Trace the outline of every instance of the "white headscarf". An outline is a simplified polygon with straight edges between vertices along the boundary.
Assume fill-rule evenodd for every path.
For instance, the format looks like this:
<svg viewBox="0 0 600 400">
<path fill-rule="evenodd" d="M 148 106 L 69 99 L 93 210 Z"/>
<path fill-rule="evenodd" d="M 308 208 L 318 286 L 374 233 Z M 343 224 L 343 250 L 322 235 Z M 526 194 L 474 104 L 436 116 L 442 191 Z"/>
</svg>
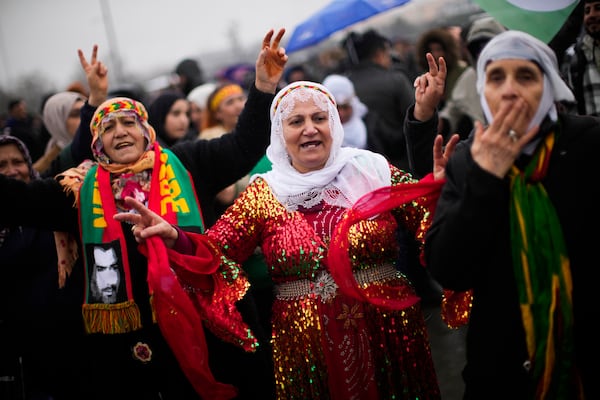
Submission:
<svg viewBox="0 0 600 400">
<path fill-rule="evenodd" d="M 212 82 L 208 82 L 200 85 L 191 90 L 187 96 L 187 100 L 192 102 L 196 104 L 199 108 L 203 110 L 207 108 L 207 102 L 209 95 L 217 88 L 217 84 Z"/>
<path fill-rule="evenodd" d="M 353 111 L 351 118 L 343 124 L 344 134 L 343 146 L 362 148 L 366 148 L 367 140 L 367 133 L 366 126 L 362 118 L 366 115 L 368 109 L 366 105 L 362 103 L 355 93 L 354 85 L 350 79 L 342 75 L 335 74 L 331 74 L 324 79 L 322 84 L 329 89 L 335 99 L 337 104 L 350 104 Z"/>
<path fill-rule="evenodd" d="M 524 32 L 514 30 L 510 30 L 499 34 L 492 38 L 483 49 L 477 61 L 477 88 L 484 113 L 488 122 L 492 122 L 493 118 L 483 92 L 485 81 L 485 69 L 490 62 L 503 59 L 521 59 L 536 62 L 544 72 L 544 88 L 541 101 L 535 115 L 529 125 L 528 130 L 535 126 L 540 124 L 547 114 L 554 122 L 557 118 L 555 101 L 574 101 L 574 97 L 572 92 L 560 76 L 557 60 L 554 51 L 542 41 Z"/>
<path fill-rule="evenodd" d="M 85 97 L 78 93 L 66 91 L 57 93 L 48 98 L 44 105 L 43 112 L 43 122 L 50 134 L 51 138 L 48 144 L 47 149 L 51 148 L 54 143 L 61 149 L 67 146 L 72 141 L 73 137 L 67 130 L 66 122 L 72 108 L 76 101 L 86 101 Z"/>
<path fill-rule="evenodd" d="M 323 201 L 334 206 L 349 207 L 363 195 L 371 191 L 391 184 L 391 175 L 389 163 L 382 155 L 361 149 L 342 147 L 344 132 L 339 116 L 334 98 L 325 86 L 307 81 L 296 81 L 280 90 L 273 100 L 270 111 L 271 121 L 271 138 L 266 153 L 272 164 L 272 170 L 261 175 L 268 183 L 278 200 L 290 211 L 298 210 L 298 205 L 309 208 Z M 332 141 L 331 151 L 325 166 L 319 170 L 301 173 L 292 166 L 283 135 L 283 121 L 290 116 L 298 102 L 304 102 L 312 99 L 317 107 L 328 112 Z"/>
</svg>

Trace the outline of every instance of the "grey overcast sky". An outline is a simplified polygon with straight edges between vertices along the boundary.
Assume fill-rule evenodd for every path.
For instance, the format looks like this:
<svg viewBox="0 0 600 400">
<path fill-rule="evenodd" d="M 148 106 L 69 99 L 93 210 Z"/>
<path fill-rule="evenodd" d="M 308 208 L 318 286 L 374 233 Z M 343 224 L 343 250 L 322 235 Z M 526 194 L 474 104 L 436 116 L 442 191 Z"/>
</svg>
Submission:
<svg viewBox="0 0 600 400">
<path fill-rule="evenodd" d="M 16 80 L 25 75 L 35 74 L 46 79 L 59 88 L 67 85 L 80 70 L 76 49 L 81 48 L 89 57 L 93 44 L 99 45 L 101 59 L 105 60 L 110 49 L 103 9 L 110 11 L 116 46 L 124 68 L 130 72 L 144 74 L 151 70 L 170 69 L 185 57 L 198 58 L 201 53 L 232 48 L 231 32 L 235 30 L 240 46 L 247 47 L 259 41 L 268 29 L 286 28 L 287 32 L 284 41 L 290 38 L 295 26 L 327 4 L 328 0 L 0 0 L 0 87 L 10 89 Z"/>
</svg>

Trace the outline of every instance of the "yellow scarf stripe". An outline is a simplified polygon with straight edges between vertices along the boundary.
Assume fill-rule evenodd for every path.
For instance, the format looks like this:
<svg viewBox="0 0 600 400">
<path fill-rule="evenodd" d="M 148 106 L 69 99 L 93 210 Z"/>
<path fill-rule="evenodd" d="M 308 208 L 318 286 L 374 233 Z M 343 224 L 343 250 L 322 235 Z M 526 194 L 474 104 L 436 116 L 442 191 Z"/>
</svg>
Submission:
<svg viewBox="0 0 600 400">
<path fill-rule="evenodd" d="M 561 271 L 566 288 L 565 288 L 568 299 L 570 304 L 572 304 L 572 294 L 573 286 L 571 273 L 570 266 L 570 262 L 569 258 L 564 255 L 561 255 Z"/>
<path fill-rule="evenodd" d="M 554 333 L 555 327 L 554 314 L 556 310 L 557 302 L 557 294 L 560 289 L 560 283 L 559 278 L 555 275 L 552 276 L 552 290 L 551 305 L 548 311 L 548 317 L 549 321 L 548 325 L 545 361 L 545 369 L 543 375 L 543 385 L 541 389 L 542 394 L 541 399 L 546 398 L 552 378 L 552 374 L 554 370 L 555 360 L 555 348 Z"/>
<path fill-rule="evenodd" d="M 536 345 L 535 335 L 533 327 L 533 317 L 530 304 L 521 304 L 521 311 L 523 323 L 525 329 L 527 349 L 529 354 L 534 354 Z"/>
</svg>

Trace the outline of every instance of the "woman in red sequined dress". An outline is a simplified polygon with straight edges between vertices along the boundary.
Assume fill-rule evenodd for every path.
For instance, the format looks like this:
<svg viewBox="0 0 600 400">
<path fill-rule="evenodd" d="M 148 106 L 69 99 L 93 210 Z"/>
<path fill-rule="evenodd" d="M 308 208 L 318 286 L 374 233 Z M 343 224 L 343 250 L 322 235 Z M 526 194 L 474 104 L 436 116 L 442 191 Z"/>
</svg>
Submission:
<svg viewBox="0 0 600 400">
<path fill-rule="evenodd" d="M 445 163 L 457 140 L 453 137 L 442 154 L 442 137 L 421 137 L 433 146 L 434 170 L 419 182 L 408 173 L 394 167 L 381 155 L 365 150 L 341 147 L 343 131 L 334 98 L 323 85 L 300 80 L 285 87 L 276 95 L 271 107 L 271 141 L 266 153 L 273 166 L 272 171 L 252 177 L 252 182 L 236 201 L 206 233 L 229 259 L 241 263 L 260 245 L 276 289 L 272 312 L 272 346 L 277 396 L 281 399 L 439 399 L 440 395 L 425 324 L 418 300 L 410 283 L 396 268 L 400 248 L 394 234 L 400 223 L 421 241 L 430 223 L 432 208 L 443 181 Z M 353 223 L 335 244 L 337 257 L 331 257 L 331 237 L 356 213 L 353 207 L 364 195 L 382 192 L 395 194 L 416 191 L 416 195 L 389 211 L 386 205 L 378 215 Z M 413 115 L 418 118 L 425 100 L 441 95 L 445 76 L 445 64 L 441 59 L 439 69 L 430 56 L 430 72 L 415 82 L 417 101 Z M 124 216 L 144 229 L 136 229 L 137 240 L 159 231 L 155 228 L 143 234 L 148 223 L 139 215 Z M 165 224 L 169 239 L 177 238 L 176 230 Z"/>
</svg>

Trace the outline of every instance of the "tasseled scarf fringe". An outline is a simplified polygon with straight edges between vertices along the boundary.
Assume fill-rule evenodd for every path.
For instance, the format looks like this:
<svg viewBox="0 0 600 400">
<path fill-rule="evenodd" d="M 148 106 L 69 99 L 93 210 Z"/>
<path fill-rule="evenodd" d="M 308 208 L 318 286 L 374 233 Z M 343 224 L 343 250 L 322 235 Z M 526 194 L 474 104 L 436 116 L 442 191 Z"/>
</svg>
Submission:
<svg viewBox="0 0 600 400">
<path fill-rule="evenodd" d="M 114 334 L 134 331 L 142 328 L 140 312 L 137 304 L 133 301 L 116 304 L 83 304 L 82 309 L 83 317 L 86 333 Z"/>
</svg>

